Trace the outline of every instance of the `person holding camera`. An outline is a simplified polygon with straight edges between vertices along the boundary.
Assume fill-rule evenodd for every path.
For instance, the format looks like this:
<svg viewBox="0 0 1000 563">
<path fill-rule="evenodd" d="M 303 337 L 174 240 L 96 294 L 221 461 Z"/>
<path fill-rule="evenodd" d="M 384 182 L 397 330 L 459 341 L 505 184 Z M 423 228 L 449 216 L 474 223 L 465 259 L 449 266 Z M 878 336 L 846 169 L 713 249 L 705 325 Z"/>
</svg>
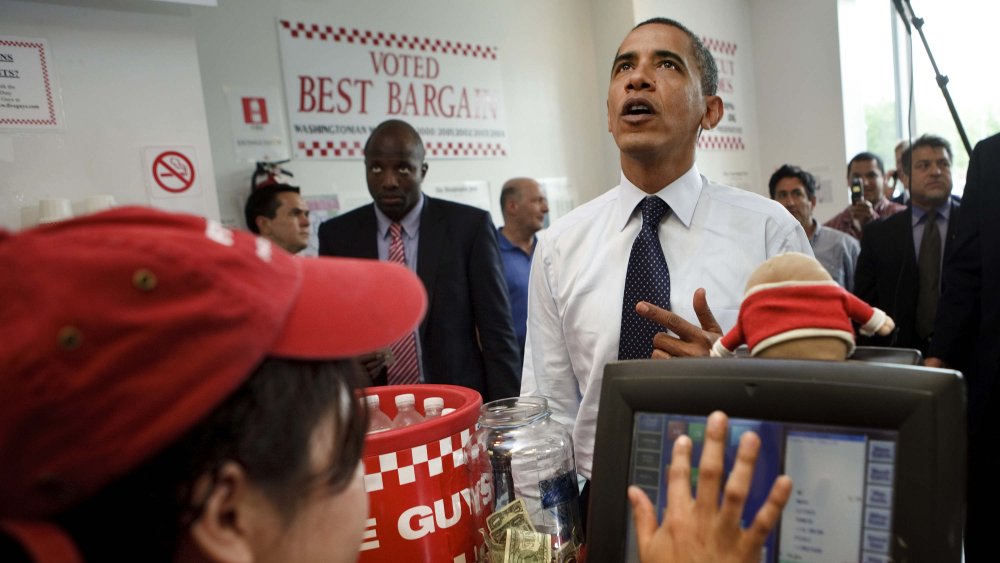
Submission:
<svg viewBox="0 0 1000 563">
<path fill-rule="evenodd" d="M 884 166 L 880 157 L 870 152 L 863 152 L 856 155 L 850 160 L 847 170 L 847 181 L 852 186 L 851 195 L 851 204 L 840 213 L 825 223 L 824 226 L 841 231 L 861 240 L 864 226 L 874 220 L 888 217 L 905 210 L 906 206 L 895 203 L 884 196 L 883 190 L 884 178 Z M 860 182 L 860 189 L 852 188 Z"/>
</svg>

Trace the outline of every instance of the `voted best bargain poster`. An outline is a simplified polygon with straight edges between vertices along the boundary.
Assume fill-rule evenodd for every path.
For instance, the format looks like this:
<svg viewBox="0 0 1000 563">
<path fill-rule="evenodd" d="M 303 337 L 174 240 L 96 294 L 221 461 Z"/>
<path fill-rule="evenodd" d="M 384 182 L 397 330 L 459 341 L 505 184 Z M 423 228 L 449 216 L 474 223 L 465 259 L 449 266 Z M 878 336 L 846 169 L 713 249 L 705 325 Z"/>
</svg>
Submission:
<svg viewBox="0 0 1000 563">
<path fill-rule="evenodd" d="M 316 160 L 361 159 L 364 144 L 373 128 L 386 119 L 401 119 L 413 125 L 423 138 L 429 158 L 493 158 L 507 156 L 509 149 L 497 48 L 457 38 L 442 38 L 334 25 L 278 20 L 278 33 L 293 155 L 295 159 Z"/>
</svg>

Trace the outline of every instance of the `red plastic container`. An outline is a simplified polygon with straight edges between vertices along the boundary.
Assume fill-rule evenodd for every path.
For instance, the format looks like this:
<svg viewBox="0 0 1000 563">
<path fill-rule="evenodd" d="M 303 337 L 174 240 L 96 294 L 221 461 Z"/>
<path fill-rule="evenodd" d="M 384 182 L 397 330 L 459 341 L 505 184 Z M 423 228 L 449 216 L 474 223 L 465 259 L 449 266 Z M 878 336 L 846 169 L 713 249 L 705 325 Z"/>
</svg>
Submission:
<svg viewBox="0 0 1000 563">
<path fill-rule="evenodd" d="M 363 456 L 366 489 L 370 507 L 360 558 L 363 563 L 387 561 L 420 561 L 450 563 L 472 563 L 480 558 L 484 548 L 478 529 L 484 527 L 492 492 L 489 482 L 477 482 L 466 459 L 467 445 L 474 435 L 483 399 L 477 392 L 464 387 L 426 384 L 366 388 L 366 394 L 378 394 L 382 411 L 392 418 L 396 415 L 395 396 L 402 393 L 414 393 L 418 411 L 423 412 L 423 399 L 434 396 L 443 397 L 445 408 L 455 408 L 455 412 L 411 426 L 372 434 L 367 437 Z"/>
</svg>

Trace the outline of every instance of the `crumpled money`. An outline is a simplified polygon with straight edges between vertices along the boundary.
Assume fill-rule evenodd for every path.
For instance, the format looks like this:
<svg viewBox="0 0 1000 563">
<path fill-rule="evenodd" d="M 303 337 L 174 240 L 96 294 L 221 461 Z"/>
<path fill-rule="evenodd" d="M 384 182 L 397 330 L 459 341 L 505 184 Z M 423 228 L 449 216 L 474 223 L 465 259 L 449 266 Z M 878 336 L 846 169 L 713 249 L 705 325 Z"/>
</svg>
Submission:
<svg viewBox="0 0 1000 563">
<path fill-rule="evenodd" d="M 557 547 L 557 551 L 553 557 L 553 535 L 538 532 L 528 517 L 528 511 L 523 499 L 517 499 L 487 517 L 487 530 L 480 529 L 489 555 L 489 560 L 496 563 L 575 563 L 580 548 L 573 542 L 567 542 Z"/>
</svg>

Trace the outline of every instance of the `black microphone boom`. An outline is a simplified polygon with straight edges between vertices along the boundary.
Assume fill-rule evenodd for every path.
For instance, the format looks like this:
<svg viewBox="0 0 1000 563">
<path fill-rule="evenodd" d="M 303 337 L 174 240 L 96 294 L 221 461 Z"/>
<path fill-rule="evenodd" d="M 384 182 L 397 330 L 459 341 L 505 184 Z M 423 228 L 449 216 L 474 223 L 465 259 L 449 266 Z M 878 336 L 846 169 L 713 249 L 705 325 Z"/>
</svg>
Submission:
<svg viewBox="0 0 1000 563">
<path fill-rule="evenodd" d="M 912 22 L 913 26 L 917 30 L 936 76 L 936 81 L 940 88 L 967 153 L 971 156 L 972 148 L 947 87 L 949 79 L 940 73 L 922 28 L 925 20 L 914 15 L 910 0 L 892 0 L 894 5 L 905 25 L 907 33 L 912 36 L 909 23 Z M 905 1 L 906 9 L 902 6 Z M 910 17 L 907 17 L 907 9 Z"/>
</svg>

